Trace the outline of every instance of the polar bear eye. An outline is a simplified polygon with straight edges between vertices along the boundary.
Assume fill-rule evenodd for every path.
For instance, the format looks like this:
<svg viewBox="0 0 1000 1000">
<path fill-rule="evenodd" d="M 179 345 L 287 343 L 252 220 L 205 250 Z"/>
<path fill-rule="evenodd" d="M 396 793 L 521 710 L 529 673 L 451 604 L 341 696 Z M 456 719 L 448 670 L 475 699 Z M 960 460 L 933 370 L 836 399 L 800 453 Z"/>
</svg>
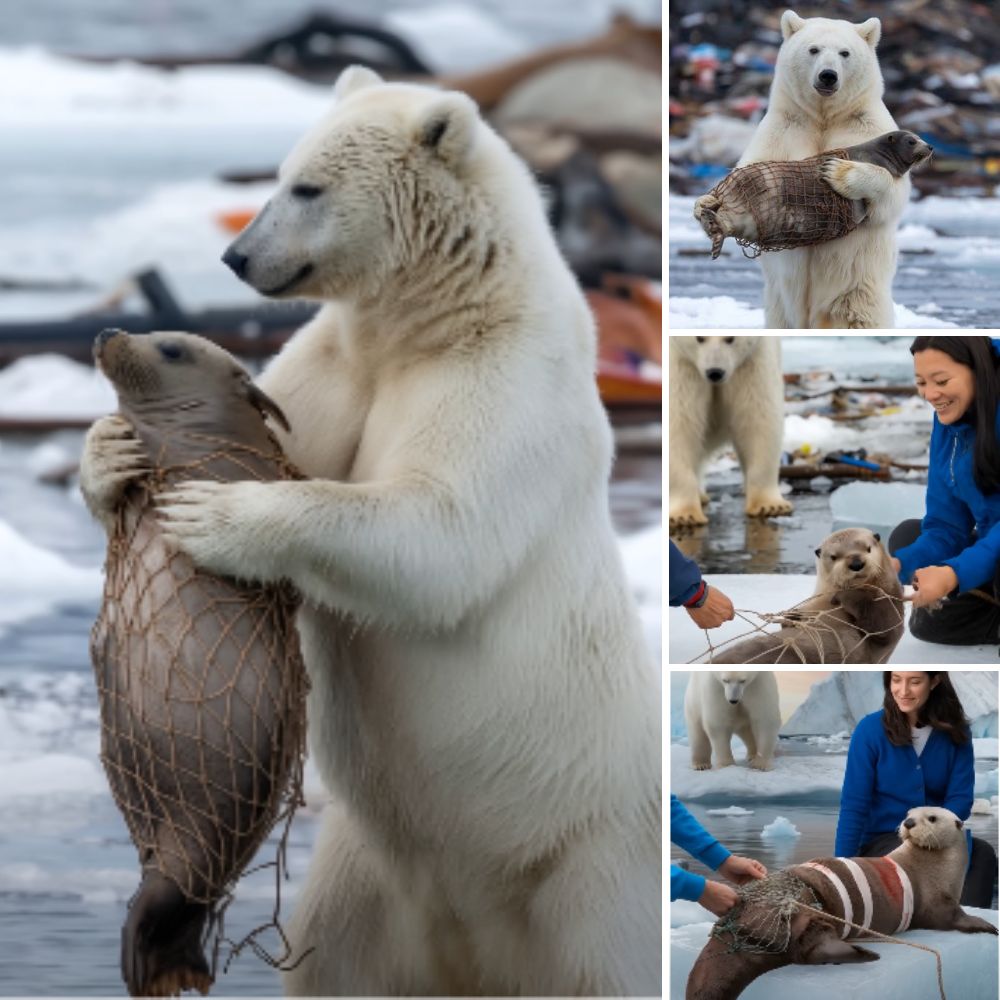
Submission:
<svg viewBox="0 0 1000 1000">
<path fill-rule="evenodd" d="M 848 58 L 850 54 L 851 53 L 847 50 L 841 50 L 839 54 L 842 58 Z"/>
<path fill-rule="evenodd" d="M 814 55 L 818 54 L 820 50 L 817 46 L 813 46 L 809 48 L 809 53 L 813 55 Z"/>
<path fill-rule="evenodd" d="M 304 184 L 296 184 L 291 189 L 291 194 L 295 197 L 304 200 L 312 200 L 323 194 L 323 188 L 314 185 Z"/>
</svg>

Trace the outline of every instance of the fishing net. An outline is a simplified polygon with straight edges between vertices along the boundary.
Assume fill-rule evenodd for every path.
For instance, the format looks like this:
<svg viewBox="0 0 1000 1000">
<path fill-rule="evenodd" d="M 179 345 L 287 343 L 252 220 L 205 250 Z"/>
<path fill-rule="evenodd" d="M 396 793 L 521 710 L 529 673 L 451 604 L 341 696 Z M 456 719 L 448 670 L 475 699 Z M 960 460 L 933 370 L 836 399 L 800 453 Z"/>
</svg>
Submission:
<svg viewBox="0 0 1000 1000">
<path fill-rule="evenodd" d="M 221 915 L 234 884 L 275 824 L 287 820 L 275 864 L 281 869 L 290 820 L 302 797 L 307 681 L 293 620 L 299 599 L 288 585 L 244 585 L 200 571 L 187 556 L 165 547 L 153 505 L 154 495 L 187 479 L 233 480 L 299 478 L 272 438 L 273 450 L 263 450 L 204 435 L 178 432 L 164 439 L 152 460 L 156 472 L 128 490 L 109 541 L 103 607 L 92 631 L 91 647 L 101 711 L 101 756 L 114 798 L 125 819 L 143 868 L 156 870 L 174 882 L 188 901 L 207 905 L 221 937 Z"/>
<path fill-rule="evenodd" d="M 739 899 L 732 909 L 712 926 L 711 935 L 726 944 L 729 952 L 772 953 L 786 953 L 790 940 L 792 918 L 803 904 L 822 912 L 823 906 L 810 886 L 799 878 L 786 871 L 779 871 L 762 880 L 756 880 L 735 889 Z"/>
<path fill-rule="evenodd" d="M 905 622 L 902 599 L 873 584 L 835 595 L 840 599 L 865 593 L 866 613 L 865 619 L 852 618 L 850 629 L 845 627 L 843 607 L 809 608 L 811 602 L 834 595 L 814 595 L 786 610 L 776 613 L 758 612 L 746 609 L 736 609 L 736 615 L 751 627 L 745 632 L 716 645 L 705 631 L 708 649 L 688 663 L 700 662 L 707 656 L 710 662 L 719 662 L 718 653 L 724 653 L 727 662 L 754 663 L 845 663 L 860 662 L 853 658 L 866 643 L 876 655 L 865 659 L 866 663 L 887 663 L 902 634 Z M 743 643 L 760 634 L 768 639 L 761 649 L 735 660 L 731 658 Z M 766 627 L 776 625 L 784 626 L 778 631 L 768 632 Z"/>
<path fill-rule="evenodd" d="M 814 245 L 844 236 L 856 228 L 864 218 L 854 202 L 836 193 L 823 178 L 820 168 L 828 158 L 850 158 L 846 150 L 838 149 L 799 161 L 759 162 L 735 169 L 708 193 L 719 200 L 727 213 L 749 214 L 753 220 L 755 236 L 751 237 L 725 232 L 714 215 L 709 213 L 707 222 L 713 241 L 713 258 L 718 256 L 724 238 L 731 235 L 742 248 L 745 256 L 754 258 L 764 251 L 777 251 Z"/>
</svg>

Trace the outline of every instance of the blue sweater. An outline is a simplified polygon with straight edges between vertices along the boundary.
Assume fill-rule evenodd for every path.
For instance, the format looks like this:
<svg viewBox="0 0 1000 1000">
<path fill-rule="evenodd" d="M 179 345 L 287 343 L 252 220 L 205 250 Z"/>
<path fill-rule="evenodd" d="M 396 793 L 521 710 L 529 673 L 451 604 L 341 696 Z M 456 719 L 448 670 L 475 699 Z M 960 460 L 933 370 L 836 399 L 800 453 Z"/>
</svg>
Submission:
<svg viewBox="0 0 1000 1000">
<path fill-rule="evenodd" d="M 974 758 L 971 740 L 959 746 L 943 731 L 933 730 L 919 758 L 912 746 L 898 747 L 890 743 L 882 724 L 882 709 L 863 718 L 856 727 L 851 739 L 842 791 L 840 812 L 836 835 L 835 854 L 839 857 L 856 857 L 862 845 L 877 835 L 896 831 L 910 809 L 924 805 L 946 807 L 964 821 L 969 817 L 973 801 Z"/>
<path fill-rule="evenodd" d="M 676 796 L 671 793 L 670 841 L 685 850 L 709 868 L 715 870 L 724 863 L 731 853 L 706 831 L 682 804 Z M 692 873 L 671 864 L 671 901 L 679 899 L 697 901 L 704 891 L 706 880 L 703 876 Z"/>
<path fill-rule="evenodd" d="M 669 606 L 678 606 L 693 598 L 701 581 L 701 571 L 694 561 L 685 557 L 672 540 L 669 544 Z"/>
<path fill-rule="evenodd" d="M 950 566 L 956 573 L 960 591 L 966 591 L 993 580 L 1000 558 L 1000 493 L 983 494 L 976 485 L 973 475 L 974 427 L 964 423 L 942 425 L 935 413 L 931 439 L 928 483 L 920 537 L 912 544 L 894 553 L 901 563 L 899 578 L 904 583 L 910 583 L 915 570 L 934 565 Z M 970 540 L 974 526 L 978 537 L 973 545 Z M 1000 410 L 995 423 L 1000 437 Z"/>
</svg>

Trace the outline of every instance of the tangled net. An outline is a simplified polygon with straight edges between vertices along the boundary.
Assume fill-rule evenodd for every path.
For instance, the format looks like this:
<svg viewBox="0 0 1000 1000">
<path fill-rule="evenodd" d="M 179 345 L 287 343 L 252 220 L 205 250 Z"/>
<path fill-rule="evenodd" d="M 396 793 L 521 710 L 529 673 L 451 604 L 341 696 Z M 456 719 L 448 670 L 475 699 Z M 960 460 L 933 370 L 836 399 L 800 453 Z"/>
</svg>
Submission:
<svg viewBox="0 0 1000 1000">
<path fill-rule="evenodd" d="M 187 900 L 209 907 L 209 933 L 214 931 L 213 972 L 223 934 L 222 917 L 234 884 L 274 825 L 285 820 L 275 864 L 280 884 L 291 817 L 303 801 L 302 784 L 305 749 L 305 699 L 309 687 L 293 621 L 299 598 L 287 585 L 243 585 L 199 571 L 187 556 L 165 547 L 153 505 L 154 495 L 188 478 L 221 481 L 301 478 L 283 457 L 276 440 L 270 453 L 211 436 L 180 431 L 165 439 L 153 460 L 156 471 L 145 481 L 130 488 L 109 542 L 103 605 L 90 640 L 101 711 L 101 756 L 116 804 L 124 817 L 144 870 L 154 869 L 174 882 Z M 288 960 L 288 942 L 278 922 L 279 892 L 272 923 L 256 930 L 234 949 L 250 943 L 260 955 L 262 951 L 251 938 L 273 925 L 282 938 Z M 195 453 L 196 459 L 177 463 L 176 456 Z"/>
<path fill-rule="evenodd" d="M 791 919 L 803 904 L 821 912 L 824 908 L 812 888 L 796 876 L 786 871 L 778 871 L 765 879 L 748 883 L 736 889 L 739 899 L 732 909 L 713 925 L 710 935 L 729 945 L 728 952 L 771 953 L 783 953 L 787 951 L 791 935 Z"/>
<path fill-rule="evenodd" d="M 777 251 L 814 245 L 844 236 L 856 228 L 864 218 L 852 201 L 837 194 L 823 178 L 819 168 L 830 158 L 850 158 L 847 149 L 836 149 L 799 161 L 767 161 L 736 168 L 708 193 L 716 196 L 729 213 L 748 213 L 753 219 L 755 236 L 751 238 L 723 231 L 716 220 L 712 220 L 713 257 L 717 256 L 723 239 L 731 235 L 742 248 L 745 257 L 756 258 L 762 251 Z"/>
<path fill-rule="evenodd" d="M 905 621 L 901 598 L 872 584 L 863 589 L 874 592 L 873 602 L 884 602 L 886 626 L 878 629 L 866 629 L 854 622 L 852 626 L 857 635 L 856 640 L 846 639 L 842 608 L 813 609 L 805 606 L 814 601 L 832 597 L 835 592 L 813 595 L 788 609 L 773 613 L 736 609 L 736 615 L 750 627 L 748 631 L 717 644 L 713 643 L 706 629 L 707 650 L 687 662 L 713 662 L 716 654 L 757 635 L 763 635 L 772 640 L 766 648 L 740 662 L 753 663 L 850 663 L 850 656 L 871 640 L 883 639 L 885 648 L 877 657 L 865 662 L 886 663 L 891 655 L 898 639 L 893 640 L 893 633 L 903 627 Z M 765 627 L 776 624 L 783 627 L 778 632 L 766 632 Z M 770 659 L 780 648 L 780 659 Z M 748 615 L 760 619 L 757 624 Z"/>
</svg>

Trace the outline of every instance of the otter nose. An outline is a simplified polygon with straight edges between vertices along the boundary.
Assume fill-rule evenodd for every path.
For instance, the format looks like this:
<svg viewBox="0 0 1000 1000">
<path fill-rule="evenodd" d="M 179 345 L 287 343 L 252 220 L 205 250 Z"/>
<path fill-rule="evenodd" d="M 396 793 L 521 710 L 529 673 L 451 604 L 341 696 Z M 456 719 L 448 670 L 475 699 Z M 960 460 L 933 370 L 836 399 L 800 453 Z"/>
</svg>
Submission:
<svg viewBox="0 0 1000 1000">
<path fill-rule="evenodd" d="M 245 278 L 249 259 L 246 255 L 239 253 L 231 245 L 223 255 L 222 260 L 241 280 Z"/>
<path fill-rule="evenodd" d="M 818 79 L 821 84 L 826 87 L 831 87 L 838 82 L 838 74 L 832 70 L 827 69 L 820 72 Z"/>
<path fill-rule="evenodd" d="M 912 829 L 916 824 L 916 819 L 908 818 L 903 822 L 903 826 L 908 829 Z"/>
<path fill-rule="evenodd" d="M 706 371 L 706 377 L 712 382 L 719 382 L 723 380 L 725 376 L 725 370 L 718 368 L 711 368 Z"/>
<path fill-rule="evenodd" d="M 117 328 L 105 328 L 96 336 L 94 347 L 95 350 L 101 350 L 107 342 L 116 336 L 123 334 L 127 335 L 125 331 Z"/>
<path fill-rule="evenodd" d="M 855 556 L 850 562 L 849 566 L 852 571 L 857 572 L 864 568 L 865 564 L 863 560 L 859 557 Z"/>
</svg>

